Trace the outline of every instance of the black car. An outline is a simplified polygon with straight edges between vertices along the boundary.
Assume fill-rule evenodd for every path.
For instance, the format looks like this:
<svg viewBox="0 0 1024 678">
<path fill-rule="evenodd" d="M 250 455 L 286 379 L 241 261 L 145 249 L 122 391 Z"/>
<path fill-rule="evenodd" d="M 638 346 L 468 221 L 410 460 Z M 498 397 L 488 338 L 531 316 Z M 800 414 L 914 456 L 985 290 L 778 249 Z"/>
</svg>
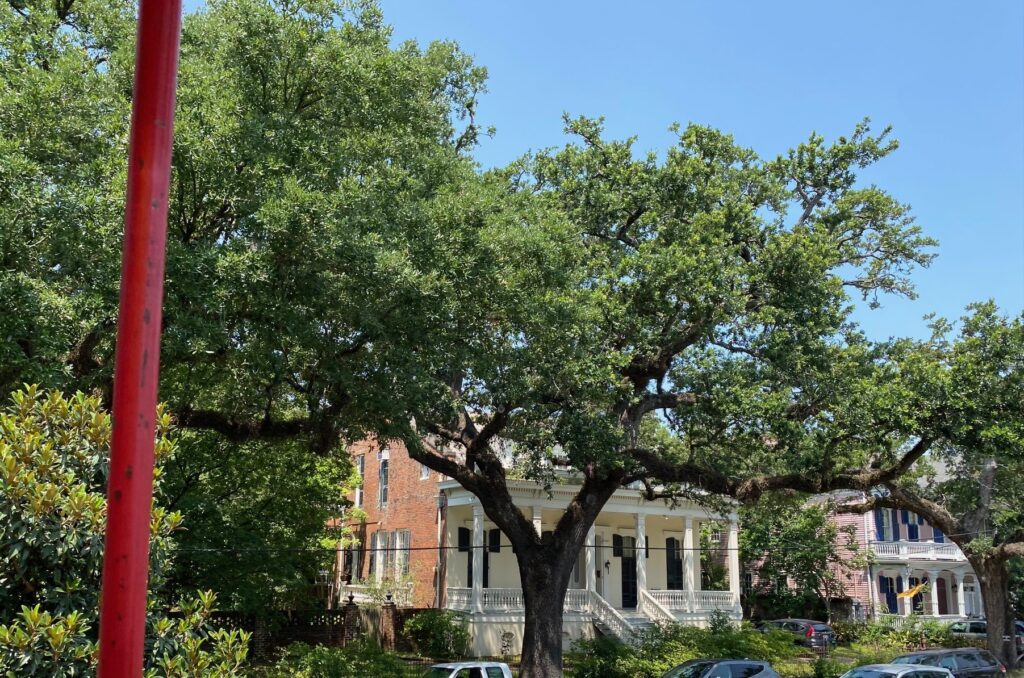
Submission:
<svg viewBox="0 0 1024 678">
<path fill-rule="evenodd" d="M 832 628 L 823 622 L 801 619 L 781 619 L 762 622 L 757 628 L 764 632 L 771 630 L 782 630 L 793 634 L 797 643 L 811 648 L 826 648 L 836 644 L 835 634 Z"/>
<path fill-rule="evenodd" d="M 718 659 L 694 659 L 686 662 L 669 670 L 661 678 L 780 678 L 768 662 L 754 660 Z"/>
<path fill-rule="evenodd" d="M 948 669 L 957 678 L 1002 678 L 1006 673 L 1006 668 L 991 654 L 985 650 L 973 648 L 960 648 L 958 649 L 944 649 L 921 651 L 907 654 L 896 658 L 892 663 L 932 666 Z"/>
</svg>

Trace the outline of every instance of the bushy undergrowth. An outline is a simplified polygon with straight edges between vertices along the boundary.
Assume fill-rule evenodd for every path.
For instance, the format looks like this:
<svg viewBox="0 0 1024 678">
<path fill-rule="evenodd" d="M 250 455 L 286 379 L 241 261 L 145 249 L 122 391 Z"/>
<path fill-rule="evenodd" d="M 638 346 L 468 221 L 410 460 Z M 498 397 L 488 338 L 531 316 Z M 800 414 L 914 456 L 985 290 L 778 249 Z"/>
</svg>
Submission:
<svg viewBox="0 0 1024 678">
<path fill-rule="evenodd" d="M 402 676 L 404 671 L 404 665 L 395 654 L 385 652 L 370 639 L 359 639 L 343 648 L 312 646 L 302 643 L 295 643 L 287 647 L 279 660 L 272 666 L 253 674 L 262 678 L 365 678 L 371 676 Z"/>
<path fill-rule="evenodd" d="M 574 676 L 578 678 L 659 676 L 668 669 L 688 660 L 703 657 L 741 657 L 775 662 L 795 657 L 799 652 L 791 634 L 777 631 L 760 633 L 748 625 L 737 627 L 729 623 L 716 622 L 706 629 L 676 624 L 662 625 L 640 634 L 635 647 L 624 646 L 605 639 L 578 642 L 573 647 Z"/>
<path fill-rule="evenodd" d="M 404 632 L 417 652 L 422 656 L 438 659 L 450 659 L 464 657 L 467 653 L 470 638 L 462 617 L 455 612 L 444 610 L 425 610 L 409 618 L 404 625 Z"/>
</svg>

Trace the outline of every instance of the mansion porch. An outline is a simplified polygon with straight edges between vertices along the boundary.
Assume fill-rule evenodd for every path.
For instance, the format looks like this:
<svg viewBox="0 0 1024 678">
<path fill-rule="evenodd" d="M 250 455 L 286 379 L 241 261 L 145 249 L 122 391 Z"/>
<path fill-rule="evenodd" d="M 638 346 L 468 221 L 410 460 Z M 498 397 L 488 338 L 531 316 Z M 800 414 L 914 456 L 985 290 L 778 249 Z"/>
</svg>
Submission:
<svg viewBox="0 0 1024 678">
<path fill-rule="evenodd" d="M 738 620 L 741 616 L 738 553 L 738 529 L 735 514 L 716 519 L 694 504 L 673 506 L 645 500 L 639 491 L 624 489 L 615 493 L 587 534 L 584 547 L 578 553 L 564 602 L 563 637 L 565 643 L 600 632 L 628 642 L 634 632 L 657 622 L 680 622 L 705 625 L 713 611 L 719 610 Z M 517 563 L 508 539 L 487 519 L 478 500 L 452 481 L 441 483 L 445 519 L 441 529 L 441 606 L 467 614 L 476 654 L 517 653 L 521 648 L 524 604 Z M 550 493 L 530 481 L 510 481 L 510 488 L 525 517 L 532 521 L 539 535 L 554 527 L 577 488 L 572 485 L 553 486 Z M 705 534 L 702 559 L 701 531 Z"/>
</svg>

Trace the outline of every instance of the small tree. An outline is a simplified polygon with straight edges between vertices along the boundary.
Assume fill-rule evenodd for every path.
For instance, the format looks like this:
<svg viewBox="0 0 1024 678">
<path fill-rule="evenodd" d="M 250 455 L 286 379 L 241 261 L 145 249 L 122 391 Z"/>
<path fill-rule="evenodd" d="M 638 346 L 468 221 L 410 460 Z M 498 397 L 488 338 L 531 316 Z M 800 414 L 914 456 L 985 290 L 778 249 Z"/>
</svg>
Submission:
<svg viewBox="0 0 1024 678">
<path fill-rule="evenodd" d="M 808 504 L 805 498 L 773 495 L 763 498 L 755 504 L 741 507 L 740 512 L 743 529 L 740 535 L 741 558 L 757 575 L 755 595 L 768 596 L 777 595 L 778 583 L 783 580 L 793 585 L 786 591 L 805 600 L 809 595 L 824 602 L 827 613 L 831 619 L 832 609 L 829 602 L 844 595 L 847 576 L 866 559 L 855 538 L 855 530 L 852 526 L 840 527 L 831 519 L 831 505 L 827 503 Z"/>
<path fill-rule="evenodd" d="M 21 676 L 71 676 L 89 672 L 95 664 L 95 639 L 106 514 L 105 492 L 111 431 L 111 417 L 101 409 L 98 399 L 79 393 L 70 398 L 30 386 L 13 394 L 10 406 L 0 414 L 0 559 L 3 575 L 0 579 L 0 670 Z M 216 599 L 209 592 L 180 602 L 169 617 L 157 604 L 150 607 L 147 647 L 148 676 L 233 676 L 246 655 L 248 636 L 244 632 L 213 630 L 206 625 Z M 175 547 L 170 535 L 182 526 L 181 514 L 156 506 L 151 510 L 150 587 L 159 592 Z M 170 437 L 171 417 L 161 409 L 158 414 L 155 481 L 157 498 L 162 465 L 174 453 L 175 443 Z"/>
</svg>

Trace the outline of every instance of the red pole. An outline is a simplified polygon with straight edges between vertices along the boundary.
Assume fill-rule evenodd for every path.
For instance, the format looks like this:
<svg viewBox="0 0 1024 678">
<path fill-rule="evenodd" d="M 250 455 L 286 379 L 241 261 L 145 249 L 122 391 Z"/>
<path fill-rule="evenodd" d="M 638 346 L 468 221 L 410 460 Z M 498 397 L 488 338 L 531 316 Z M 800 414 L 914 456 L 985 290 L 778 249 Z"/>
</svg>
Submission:
<svg viewBox="0 0 1024 678">
<path fill-rule="evenodd" d="M 156 399 L 157 394 L 167 213 L 181 10 L 181 0 L 141 0 L 137 37 L 121 281 L 114 378 L 112 445 L 108 492 L 108 512 L 100 606 L 99 675 L 103 678 L 142 676 L 145 631 L 150 517 L 152 501 Z"/>
</svg>

